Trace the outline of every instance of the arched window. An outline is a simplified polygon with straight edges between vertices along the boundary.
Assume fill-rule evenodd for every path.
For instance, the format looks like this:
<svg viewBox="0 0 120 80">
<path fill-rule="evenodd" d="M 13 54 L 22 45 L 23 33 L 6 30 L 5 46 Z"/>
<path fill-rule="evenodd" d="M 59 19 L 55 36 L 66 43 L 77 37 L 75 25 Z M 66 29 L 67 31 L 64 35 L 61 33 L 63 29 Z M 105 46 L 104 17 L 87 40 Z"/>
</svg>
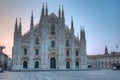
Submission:
<svg viewBox="0 0 120 80">
<path fill-rule="evenodd" d="M 24 48 L 24 55 L 27 55 L 27 48 Z"/>
<path fill-rule="evenodd" d="M 69 40 L 66 40 L 66 46 L 69 46 Z"/>
<path fill-rule="evenodd" d="M 69 56 L 69 50 L 66 51 L 66 56 Z"/>
<path fill-rule="evenodd" d="M 38 55 L 39 55 L 39 49 L 35 49 L 35 54 Z"/>
<path fill-rule="evenodd" d="M 37 44 L 38 46 L 39 42 L 39 38 L 36 38 L 35 40 L 35 44 Z"/>
<path fill-rule="evenodd" d="M 54 48 L 55 48 L 55 41 L 52 41 L 51 43 L 51 47 Z"/>
<path fill-rule="evenodd" d="M 76 56 L 78 56 L 79 55 L 77 49 L 76 52 Z"/>
<path fill-rule="evenodd" d="M 53 23 L 51 26 L 51 35 L 55 35 L 55 25 Z"/>
</svg>

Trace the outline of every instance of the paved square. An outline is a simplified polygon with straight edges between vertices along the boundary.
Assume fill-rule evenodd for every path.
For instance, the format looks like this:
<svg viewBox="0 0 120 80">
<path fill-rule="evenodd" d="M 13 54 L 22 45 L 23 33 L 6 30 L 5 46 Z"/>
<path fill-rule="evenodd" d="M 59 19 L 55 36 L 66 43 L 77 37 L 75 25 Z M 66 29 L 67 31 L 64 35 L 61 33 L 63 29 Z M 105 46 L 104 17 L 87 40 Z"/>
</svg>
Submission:
<svg viewBox="0 0 120 80">
<path fill-rule="evenodd" d="M 120 71 L 104 70 L 96 70 L 94 71 L 45 71 L 29 72 L 7 72 L 7 71 L 3 73 L 0 73 L 0 80 L 120 80 Z"/>
</svg>

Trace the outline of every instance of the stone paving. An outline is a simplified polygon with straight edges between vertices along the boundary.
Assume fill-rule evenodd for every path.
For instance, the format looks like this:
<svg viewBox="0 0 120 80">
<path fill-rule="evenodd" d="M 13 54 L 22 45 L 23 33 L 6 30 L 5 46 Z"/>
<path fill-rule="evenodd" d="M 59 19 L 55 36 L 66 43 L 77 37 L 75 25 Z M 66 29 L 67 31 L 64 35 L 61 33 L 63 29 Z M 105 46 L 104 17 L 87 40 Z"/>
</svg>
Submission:
<svg viewBox="0 0 120 80">
<path fill-rule="evenodd" d="M 0 73 L 0 80 L 120 80 L 120 71 L 106 70 L 93 70 L 91 71 L 45 71 L 29 72 L 10 72 L 6 71 L 2 73 Z"/>
</svg>

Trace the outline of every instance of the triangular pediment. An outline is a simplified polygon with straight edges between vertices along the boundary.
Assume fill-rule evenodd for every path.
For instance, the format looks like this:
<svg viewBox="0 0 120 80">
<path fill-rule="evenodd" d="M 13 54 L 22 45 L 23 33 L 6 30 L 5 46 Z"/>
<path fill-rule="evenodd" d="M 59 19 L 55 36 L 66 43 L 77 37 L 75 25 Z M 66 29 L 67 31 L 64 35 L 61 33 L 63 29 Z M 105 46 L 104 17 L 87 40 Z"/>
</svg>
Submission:
<svg viewBox="0 0 120 80">
<path fill-rule="evenodd" d="M 49 17 L 52 18 L 57 18 L 57 16 L 53 13 L 51 13 Z"/>
<path fill-rule="evenodd" d="M 49 16 L 49 21 L 52 22 L 57 22 L 57 18 L 58 19 L 56 15 L 53 13 L 52 12 Z"/>
</svg>

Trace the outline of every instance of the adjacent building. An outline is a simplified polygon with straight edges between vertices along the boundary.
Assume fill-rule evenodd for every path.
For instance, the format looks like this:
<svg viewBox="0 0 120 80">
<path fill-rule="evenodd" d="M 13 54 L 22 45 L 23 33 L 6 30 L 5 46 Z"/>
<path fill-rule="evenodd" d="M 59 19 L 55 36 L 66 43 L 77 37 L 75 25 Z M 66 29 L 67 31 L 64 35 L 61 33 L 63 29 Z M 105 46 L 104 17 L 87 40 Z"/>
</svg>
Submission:
<svg viewBox="0 0 120 80">
<path fill-rule="evenodd" d="M 104 54 L 96 55 L 89 55 L 87 56 L 88 60 L 87 63 L 88 61 L 88 68 L 97 69 L 113 69 L 111 68 L 115 67 L 120 69 L 120 52 L 114 52 L 108 53 L 108 50 L 106 46 L 105 48 L 105 53 Z"/>
<path fill-rule="evenodd" d="M 11 57 L 9 61 L 9 57 L 6 55 L 8 54 L 6 54 L 2 51 L 5 47 L 4 46 L 0 46 L 0 68 L 1 66 L 3 70 L 8 70 L 8 61 L 11 62 Z"/>
</svg>

